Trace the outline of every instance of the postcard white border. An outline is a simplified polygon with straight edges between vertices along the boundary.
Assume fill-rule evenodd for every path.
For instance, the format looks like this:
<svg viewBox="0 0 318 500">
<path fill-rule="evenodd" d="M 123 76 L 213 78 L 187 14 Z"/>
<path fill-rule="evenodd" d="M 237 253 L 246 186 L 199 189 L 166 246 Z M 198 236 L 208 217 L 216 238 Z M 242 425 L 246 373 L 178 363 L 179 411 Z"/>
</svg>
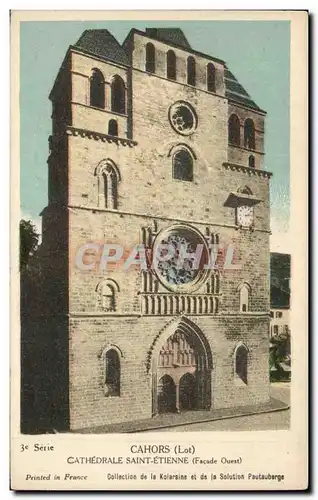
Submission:
<svg viewBox="0 0 318 500">
<path fill-rule="evenodd" d="M 291 234 L 294 235 L 292 253 L 292 285 L 291 330 L 293 334 L 293 376 L 291 400 L 291 429 L 287 431 L 230 432 L 210 433 L 162 433 L 152 434 L 89 436 L 67 434 L 50 437 L 57 442 L 58 451 L 54 453 L 54 461 L 63 460 L 71 449 L 80 448 L 93 446 L 95 456 L 105 450 L 105 442 L 109 454 L 112 445 L 119 449 L 130 441 L 182 442 L 195 441 L 203 449 L 207 439 L 206 434 L 213 434 L 214 453 L 219 455 L 244 440 L 248 455 L 247 460 L 270 460 L 272 469 L 281 468 L 285 459 L 284 469 L 290 479 L 283 484 L 261 485 L 261 488 L 303 489 L 307 483 L 307 376 L 308 333 L 307 316 L 308 307 L 307 284 L 307 229 L 308 127 L 307 104 L 308 95 L 307 38 L 307 12 L 273 11 L 168 11 L 136 11 L 132 12 L 114 11 L 17 11 L 12 13 L 11 57 L 11 220 L 11 417 L 12 488 L 27 487 L 20 474 L 25 468 L 25 464 L 15 447 L 19 441 L 20 406 L 17 396 L 20 390 L 19 290 L 18 269 L 18 233 L 19 211 L 19 132 L 19 22 L 30 20 L 82 20 L 115 19 L 144 20 L 156 19 L 197 20 L 201 19 L 226 20 L 291 20 L 291 155 Z M 180 485 L 164 483 L 160 489 L 179 489 Z M 251 484 L 232 484 L 233 489 L 251 488 Z M 132 485 L 117 485 L 113 488 L 133 489 Z M 23 436 L 23 440 L 34 441 L 40 437 Z M 105 488 L 105 484 L 94 484 L 94 489 Z M 45 483 L 42 488 L 50 488 L 57 485 Z M 203 484 L 197 489 L 205 489 Z"/>
</svg>

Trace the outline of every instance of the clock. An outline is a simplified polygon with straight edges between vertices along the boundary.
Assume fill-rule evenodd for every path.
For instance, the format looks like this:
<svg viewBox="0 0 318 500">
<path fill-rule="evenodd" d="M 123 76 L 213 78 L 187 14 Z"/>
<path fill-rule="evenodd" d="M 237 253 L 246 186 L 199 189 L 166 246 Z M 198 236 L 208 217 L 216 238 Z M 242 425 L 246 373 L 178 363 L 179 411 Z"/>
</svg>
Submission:
<svg viewBox="0 0 318 500">
<path fill-rule="evenodd" d="M 253 217 L 254 215 L 252 206 L 244 205 L 242 205 L 236 208 L 236 221 L 239 226 L 246 228 L 250 228 L 253 224 Z"/>
</svg>

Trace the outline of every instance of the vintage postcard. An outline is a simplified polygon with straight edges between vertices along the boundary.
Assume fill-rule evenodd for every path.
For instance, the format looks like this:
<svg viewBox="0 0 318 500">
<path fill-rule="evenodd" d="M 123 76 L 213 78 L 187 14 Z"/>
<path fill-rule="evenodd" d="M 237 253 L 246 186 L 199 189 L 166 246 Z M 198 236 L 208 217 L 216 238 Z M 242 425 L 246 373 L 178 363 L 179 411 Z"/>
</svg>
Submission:
<svg viewBox="0 0 318 500">
<path fill-rule="evenodd" d="M 12 89 L 11 146 L 12 157 L 11 436 L 11 487 L 15 490 L 303 490 L 308 487 L 307 370 L 307 59 L 308 13 L 304 11 L 156 11 L 12 11 L 11 18 Z"/>
</svg>

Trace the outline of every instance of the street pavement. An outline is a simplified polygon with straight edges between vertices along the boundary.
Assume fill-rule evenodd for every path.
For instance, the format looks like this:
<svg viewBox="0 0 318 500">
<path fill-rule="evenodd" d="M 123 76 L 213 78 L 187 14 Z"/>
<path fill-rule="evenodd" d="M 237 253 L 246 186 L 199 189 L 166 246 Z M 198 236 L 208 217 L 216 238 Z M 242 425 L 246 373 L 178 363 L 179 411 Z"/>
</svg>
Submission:
<svg viewBox="0 0 318 500">
<path fill-rule="evenodd" d="M 196 424 L 182 425 L 177 427 L 158 429 L 154 432 L 185 432 L 208 431 L 226 431 L 277 430 L 288 429 L 290 424 L 290 409 L 286 410 L 260 414 L 239 417 L 209 422 L 205 422 Z M 271 384 L 271 397 L 272 397 L 288 404 L 290 403 L 290 383 L 275 383 Z"/>
</svg>

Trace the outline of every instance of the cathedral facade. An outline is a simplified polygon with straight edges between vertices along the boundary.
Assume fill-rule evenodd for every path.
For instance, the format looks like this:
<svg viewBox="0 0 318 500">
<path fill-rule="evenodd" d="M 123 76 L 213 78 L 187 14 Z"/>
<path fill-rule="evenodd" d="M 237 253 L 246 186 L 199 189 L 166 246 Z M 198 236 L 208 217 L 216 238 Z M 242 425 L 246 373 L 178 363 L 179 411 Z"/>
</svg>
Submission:
<svg viewBox="0 0 318 500">
<path fill-rule="evenodd" d="M 162 413 L 217 409 L 258 404 L 269 400 L 268 344 L 269 340 L 269 172 L 264 169 L 264 122 L 266 113 L 258 107 L 221 59 L 193 50 L 181 29 L 150 29 L 144 32 L 132 29 L 121 46 L 107 30 L 86 30 L 75 45 L 69 47 L 50 95 L 52 103 L 52 133 L 50 137 L 48 206 L 43 211 L 43 231 L 42 256 L 44 272 L 43 304 L 44 328 L 48 333 L 50 377 L 46 382 L 49 409 L 54 427 L 74 430 L 89 427 L 148 418 Z M 181 242 L 191 254 L 199 244 L 202 250 L 201 266 L 196 270 L 188 257 L 180 270 L 173 257 L 156 266 L 125 265 L 125 260 L 139 244 L 150 257 L 162 243 L 177 248 Z M 110 248 L 124 250 L 119 260 L 100 265 Z M 215 265 L 208 266 L 214 248 Z"/>
</svg>

